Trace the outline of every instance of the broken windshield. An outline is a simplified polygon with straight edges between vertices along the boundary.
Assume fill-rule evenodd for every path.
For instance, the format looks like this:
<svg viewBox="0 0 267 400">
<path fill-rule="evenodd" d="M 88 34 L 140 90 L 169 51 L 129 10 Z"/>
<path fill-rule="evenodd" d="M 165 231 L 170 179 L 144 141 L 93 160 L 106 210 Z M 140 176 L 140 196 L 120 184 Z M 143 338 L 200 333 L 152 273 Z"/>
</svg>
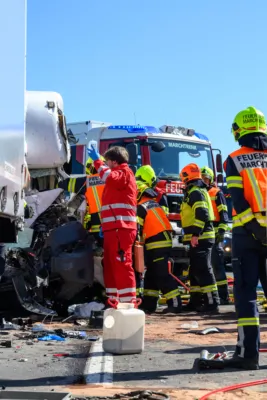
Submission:
<svg viewBox="0 0 267 400">
<path fill-rule="evenodd" d="M 191 163 L 196 163 L 199 167 L 208 166 L 213 170 L 213 166 L 211 148 L 207 145 L 194 142 L 188 142 L 180 140 L 160 139 L 165 144 L 166 148 L 162 152 L 158 153 L 151 151 L 150 150 L 151 164 L 158 178 L 167 179 L 179 180 L 179 174 L 182 168 Z M 154 143 L 156 140 L 152 139 Z"/>
</svg>

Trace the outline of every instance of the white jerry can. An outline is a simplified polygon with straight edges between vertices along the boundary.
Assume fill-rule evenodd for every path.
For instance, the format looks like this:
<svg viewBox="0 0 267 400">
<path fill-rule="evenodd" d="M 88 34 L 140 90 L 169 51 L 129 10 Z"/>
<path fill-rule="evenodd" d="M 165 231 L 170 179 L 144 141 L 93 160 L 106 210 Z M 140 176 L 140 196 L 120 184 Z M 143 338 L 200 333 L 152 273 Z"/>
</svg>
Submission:
<svg viewBox="0 0 267 400">
<path fill-rule="evenodd" d="M 110 308 L 104 311 L 103 336 L 103 348 L 105 352 L 113 354 L 136 354 L 141 353 L 144 349 L 145 314 L 143 311 L 135 308 L 134 304 L 130 303 L 118 303 L 117 308 Z"/>
</svg>

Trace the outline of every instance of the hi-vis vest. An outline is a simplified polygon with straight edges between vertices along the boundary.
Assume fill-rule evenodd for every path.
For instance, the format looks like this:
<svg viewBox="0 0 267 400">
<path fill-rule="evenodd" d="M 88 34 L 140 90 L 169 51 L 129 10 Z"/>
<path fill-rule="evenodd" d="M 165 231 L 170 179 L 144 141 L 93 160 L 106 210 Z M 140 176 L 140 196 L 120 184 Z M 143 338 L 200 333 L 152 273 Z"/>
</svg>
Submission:
<svg viewBox="0 0 267 400">
<path fill-rule="evenodd" d="M 195 215 L 195 209 L 199 207 L 208 208 L 209 220 L 210 222 L 214 221 L 214 216 L 213 209 L 210 197 L 206 190 L 198 187 L 192 187 L 188 193 L 188 197 L 194 191 L 200 191 L 203 195 L 205 199 L 205 202 L 200 201 L 195 203 L 192 208 L 187 201 L 184 201 L 181 206 L 181 215 L 182 229 L 183 227 L 185 232 L 183 241 L 190 241 L 192 236 L 189 228 L 192 226 L 197 226 L 201 228 L 200 224 L 204 222 L 196 220 Z M 204 232 L 199 236 L 199 240 L 203 239 L 213 239 L 215 236 L 213 228 L 210 232 Z"/>
<path fill-rule="evenodd" d="M 143 222 L 137 216 L 137 220 L 143 228 L 143 238 L 145 241 L 150 238 L 159 234 L 166 231 L 172 231 L 172 227 L 164 211 L 155 201 L 150 198 L 143 196 L 137 205 L 142 205 L 145 209 L 147 214 Z"/>
<path fill-rule="evenodd" d="M 267 150 L 257 150 L 245 147 L 242 147 L 230 155 L 241 177 L 233 176 L 235 177 L 227 177 L 227 184 L 229 188 L 235 187 L 243 189 L 245 198 L 249 204 L 252 212 L 250 217 L 246 212 L 246 216 L 238 215 L 233 207 L 232 213 L 233 219 L 233 228 L 236 227 L 241 226 L 246 222 L 244 218 L 250 218 L 254 215 L 260 225 L 266 227 L 267 193 Z"/>
<path fill-rule="evenodd" d="M 88 176 L 86 181 L 87 189 L 85 195 L 87 201 L 90 217 L 91 215 L 91 227 L 90 232 L 98 232 L 100 229 L 100 213 L 102 205 L 102 196 L 105 185 L 100 179 L 99 174 Z"/>
<path fill-rule="evenodd" d="M 209 195 L 211 200 L 214 216 L 214 220 L 215 222 L 219 222 L 220 221 L 220 217 L 218 209 L 216 203 L 216 198 L 217 194 L 220 190 L 220 189 L 216 187 L 212 187 L 208 192 Z"/>
</svg>

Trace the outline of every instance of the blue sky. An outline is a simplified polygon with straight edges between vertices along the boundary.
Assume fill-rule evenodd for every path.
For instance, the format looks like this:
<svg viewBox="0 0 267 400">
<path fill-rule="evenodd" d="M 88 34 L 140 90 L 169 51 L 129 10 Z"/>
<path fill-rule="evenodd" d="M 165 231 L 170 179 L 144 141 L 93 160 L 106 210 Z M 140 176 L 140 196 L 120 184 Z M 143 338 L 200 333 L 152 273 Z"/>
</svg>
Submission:
<svg viewBox="0 0 267 400">
<path fill-rule="evenodd" d="M 267 0 L 226 0 L 222 1 L 206 0 L 93 0 L 28 0 L 27 86 L 28 90 L 55 90 L 63 96 L 67 122 L 77 122 L 91 119 L 121 124 L 134 124 L 134 112 L 138 124 L 159 126 L 165 124 L 187 126 L 207 135 L 211 139 L 213 146 L 221 149 L 225 158 L 230 151 L 237 148 L 230 131 L 232 120 L 237 112 L 252 104 L 267 114 L 267 84 L 266 65 L 267 61 L 266 22 Z"/>
</svg>

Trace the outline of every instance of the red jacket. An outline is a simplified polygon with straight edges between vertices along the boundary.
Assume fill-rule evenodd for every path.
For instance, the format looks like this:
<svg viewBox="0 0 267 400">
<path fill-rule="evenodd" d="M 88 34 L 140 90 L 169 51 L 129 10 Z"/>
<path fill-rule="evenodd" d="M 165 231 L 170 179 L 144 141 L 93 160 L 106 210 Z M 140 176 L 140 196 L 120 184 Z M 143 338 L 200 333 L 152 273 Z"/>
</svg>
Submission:
<svg viewBox="0 0 267 400">
<path fill-rule="evenodd" d="M 98 172 L 101 180 L 105 182 L 105 187 L 102 196 L 101 221 L 103 233 L 105 231 L 121 228 L 128 229 L 137 229 L 136 217 L 137 201 L 137 192 L 136 181 L 133 173 L 126 162 L 111 170 L 102 160 L 96 160 L 94 165 Z"/>
</svg>

